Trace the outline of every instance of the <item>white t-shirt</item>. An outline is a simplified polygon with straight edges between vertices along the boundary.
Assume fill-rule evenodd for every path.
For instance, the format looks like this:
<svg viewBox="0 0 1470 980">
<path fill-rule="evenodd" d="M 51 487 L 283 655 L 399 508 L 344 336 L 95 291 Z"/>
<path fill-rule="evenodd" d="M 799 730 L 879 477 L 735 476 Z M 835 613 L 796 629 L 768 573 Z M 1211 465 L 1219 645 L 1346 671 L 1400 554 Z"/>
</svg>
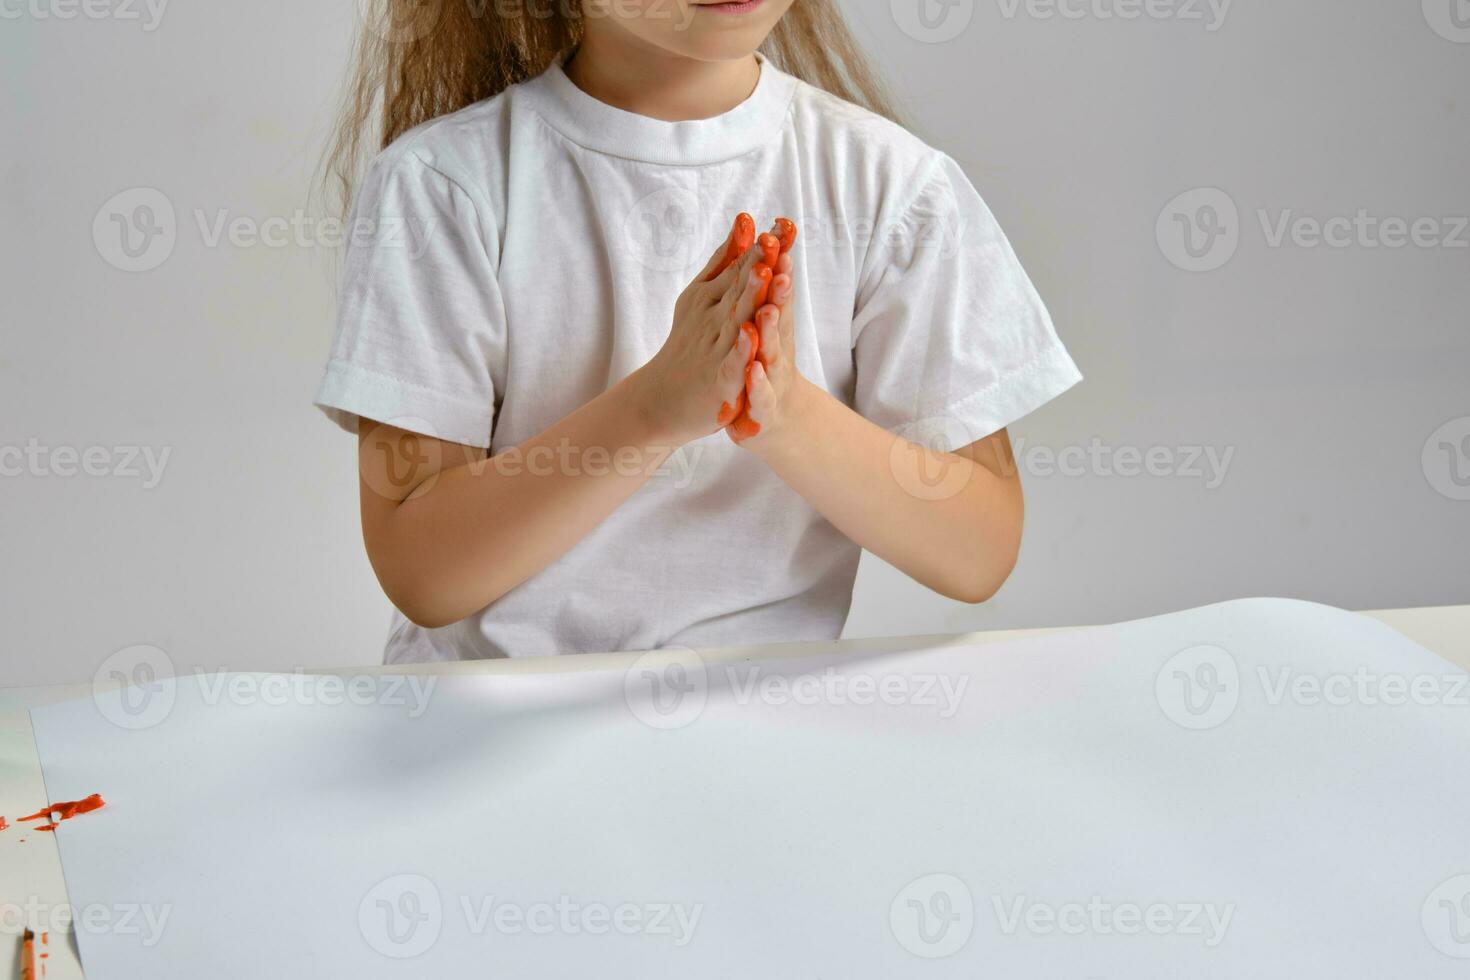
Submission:
<svg viewBox="0 0 1470 980">
<path fill-rule="evenodd" d="M 1081 378 L 994 217 L 953 160 L 886 120 L 782 73 L 763 60 L 759 84 L 747 101 L 715 119 L 669 123 L 618 110 L 587 95 L 555 64 L 541 76 L 407 133 L 379 156 L 359 192 L 344 273 L 336 335 L 316 403 L 351 432 L 359 416 L 499 453 L 536 435 L 650 360 L 668 337 L 675 301 L 744 209 L 762 230 L 783 214 L 799 223 L 795 278 L 797 364 L 803 375 L 875 423 L 938 449 L 954 449 L 996 432 L 1071 387 Z M 426 631 L 397 616 L 385 653 L 389 663 L 837 638 L 848 612 L 860 550 L 752 455 L 719 433 L 686 446 L 628 502 L 555 563 L 482 611 L 451 627 Z"/>
</svg>

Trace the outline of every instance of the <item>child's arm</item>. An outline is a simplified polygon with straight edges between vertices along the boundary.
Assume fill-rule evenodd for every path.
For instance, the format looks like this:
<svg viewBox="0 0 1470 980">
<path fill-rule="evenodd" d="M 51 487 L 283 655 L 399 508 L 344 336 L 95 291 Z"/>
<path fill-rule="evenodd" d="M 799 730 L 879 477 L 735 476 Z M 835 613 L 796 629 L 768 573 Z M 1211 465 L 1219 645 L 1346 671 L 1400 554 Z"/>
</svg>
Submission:
<svg viewBox="0 0 1470 980">
<path fill-rule="evenodd" d="M 708 283 L 703 280 L 720 265 L 724 244 L 678 301 L 668 343 L 647 365 L 529 441 L 486 460 L 482 451 L 362 420 L 359 450 L 362 521 L 369 558 L 388 597 L 413 623 L 434 629 L 460 620 L 490 604 L 555 561 L 633 495 L 672 452 L 685 443 L 719 431 L 718 409 L 744 387 L 749 341 L 737 338 L 740 324 L 754 317 L 756 294 L 770 285 L 752 273 L 755 249 Z"/>
<path fill-rule="evenodd" d="M 950 453 L 931 451 L 882 429 L 802 377 L 796 369 L 789 261 L 785 258 L 762 322 L 761 359 L 752 369 L 749 389 L 750 415 L 760 425 L 760 434 L 743 442 L 846 536 L 928 587 L 950 598 L 975 603 L 989 599 L 1012 573 L 1019 552 L 1024 510 L 1022 486 L 1005 430 Z"/>
</svg>

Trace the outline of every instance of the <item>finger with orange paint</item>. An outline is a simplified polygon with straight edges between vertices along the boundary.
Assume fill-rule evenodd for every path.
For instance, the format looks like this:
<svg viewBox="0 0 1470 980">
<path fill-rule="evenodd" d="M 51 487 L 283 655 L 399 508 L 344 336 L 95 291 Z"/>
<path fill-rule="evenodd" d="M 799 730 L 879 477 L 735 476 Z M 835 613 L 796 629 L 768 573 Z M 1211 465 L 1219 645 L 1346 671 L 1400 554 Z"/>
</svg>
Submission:
<svg viewBox="0 0 1470 980">
<path fill-rule="evenodd" d="M 703 281 L 711 281 L 716 278 L 737 261 L 751 248 L 756 238 L 755 223 L 754 219 L 749 213 L 741 212 L 735 219 L 725 251 L 713 269 L 707 271 Z"/>
<path fill-rule="evenodd" d="M 758 241 L 761 252 L 759 267 L 769 268 L 773 273 L 771 286 L 757 293 L 757 303 L 763 307 L 770 301 L 783 308 L 790 302 L 791 277 L 794 261 L 791 252 L 797 238 L 797 226 L 789 218 L 777 218 L 771 232 L 762 235 Z M 761 331 L 753 323 L 744 325 L 754 329 L 757 335 L 753 343 L 754 355 L 747 369 L 747 390 L 736 402 L 743 402 L 743 409 L 732 423 L 731 437 L 738 443 L 759 433 L 760 425 L 749 418 L 750 369 L 757 360 L 769 367 L 761 351 Z M 776 284 L 784 282 L 784 298 L 778 301 L 773 299 L 776 293 Z M 775 319 L 780 320 L 780 310 Z"/>
<path fill-rule="evenodd" d="M 749 416 L 750 394 L 757 379 L 764 376 L 763 361 L 752 358 L 746 369 L 746 391 L 741 393 L 745 408 L 729 425 L 730 438 L 738 444 L 759 434 L 762 426 Z M 778 306 L 767 304 L 758 311 L 755 323 L 747 324 L 760 339 L 755 342 L 760 346 L 766 342 L 764 338 L 769 338 L 772 343 L 776 341 L 781 312 Z"/>
</svg>

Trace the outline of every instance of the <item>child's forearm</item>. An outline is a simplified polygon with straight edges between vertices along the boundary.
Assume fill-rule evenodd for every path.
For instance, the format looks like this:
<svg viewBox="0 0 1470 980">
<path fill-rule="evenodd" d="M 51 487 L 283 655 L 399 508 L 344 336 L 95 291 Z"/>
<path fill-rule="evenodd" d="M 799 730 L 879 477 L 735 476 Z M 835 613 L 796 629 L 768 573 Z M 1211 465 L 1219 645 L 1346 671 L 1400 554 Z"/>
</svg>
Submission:
<svg viewBox="0 0 1470 980">
<path fill-rule="evenodd" d="M 1021 538 L 1024 507 L 1020 479 L 1014 467 L 1008 465 L 1008 444 L 1003 433 L 954 453 L 937 453 L 901 439 L 874 424 L 809 382 L 801 379 L 793 390 L 797 403 L 788 409 L 780 432 L 752 443 L 752 449 L 787 483 L 848 537 L 936 592 L 967 602 L 983 602 L 997 591 L 1014 568 Z"/>
<path fill-rule="evenodd" d="M 372 564 L 389 599 L 413 622 L 433 629 L 456 622 L 487 606 L 561 557 L 642 487 L 675 449 L 658 429 L 642 402 L 635 374 L 525 443 L 487 459 L 455 461 L 419 480 L 417 488 L 395 501 L 396 492 L 369 476 L 367 467 L 378 467 L 383 450 L 364 437 L 362 512 L 365 538 Z M 418 457 L 450 454 L 462 448 L 439 442 L 434 453 L 415 452 Z"/>
</svg>

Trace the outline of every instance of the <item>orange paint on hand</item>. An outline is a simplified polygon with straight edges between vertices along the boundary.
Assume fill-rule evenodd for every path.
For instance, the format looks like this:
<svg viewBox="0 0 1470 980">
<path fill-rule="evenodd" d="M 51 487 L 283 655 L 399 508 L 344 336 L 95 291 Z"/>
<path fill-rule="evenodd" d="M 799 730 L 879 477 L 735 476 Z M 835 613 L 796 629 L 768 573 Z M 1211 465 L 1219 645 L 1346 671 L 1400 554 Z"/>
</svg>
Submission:
<svg viewBox="0 0 1470 980">
<path fill-rule="evenodd" d="M 28 928 L 23 931 L 21 966 L 21 980 L 35 980 L 34 963 L 34 932 Z"/>
<path fill-rule="evenodd" d="M 777 218 L 775 234 L 779 242 L 779 253 L 784 254 L 790 252 L 794 246 L 798 233 L 797 225 L 788 218 Z"/>
<path fill-rule="evenodd" d="M 796 242 L 798 230 L 794 222 L 785 217 L 777 219 L 772 231 L 761 236 L 758 243 L 762 251 L 761 262 L 757 266 L 758 274 L 762 274 L 762 283 L 756 295 L 757 319 L 764 320 L 763 326 L 769 325 L 766 303 L 771 297 L 772 284 L 780 256 L 790 252 Z M 748 324 L 741 328 L 752 327 L 756 341 L 751 358 L 747 362 L 746 375 L 745 409 L 728 426 L 734 441 L 738 444 L 758 434 L 761 430 L 760 424 L 749 417 L 751 382 L 751 368 L 758 358 L 764 367 L 769 365 L 766 359 L 759 356 L 759 338 L 761 331 Z M 775 316 L 779 318 L 779 310 L 774 310 Z"/>
<path fill-rule="evenodd" d="M 797 239 L 798 230 L 796 224 L 788 218 L 778 218 L 772 230 L 755 238 L 754 221 L 748 213 L 742 212 L 736 219 L 727 249 L 718 269 L 710 278 L 715 278 L 743 255 L 754 244 L 760 248 L 760 256 L 753 270 L 759 281 L 755 297 L 756 318 L 768 325 L 770 314 L 766 313 L 767 303 L 772 294 L 772 286 L 781 255 L 791 252 Z M 761 356 L 761 331 L 753 321 L 741 324 L 741 331 L 751 340 L 745 373 L 746 385 L 733 404 L 723 402 L 717 417 L 717 424 L 731 429 L 732 436 L 738 444 L 762 431 L 760 424 L 749 417 L 751 368 L 758 359 L 765 366 L 767 361 Z M 772 310 L 779 319 L 780 310 Z M 789 300 L 789 288 L 785 294 Z"/>
<path fill-rule="evenodd" d="M 752 246 L 756 237 L 754 218 L 749 214 L 743 212 L 736 216 L 726 250 L 714 272 L 708 276 L 705 281 L 710 281 L 718 277 L 745 254 Z"/>
<path fill-rule="evenodd" d="M 47 820 L 47 823 L 39 825 L 34 829 L 42 831 L 53 831 L 60 822 L 71 819 L 78 815 L 98 810 L 105 806 L 105 802 L 99 794 L 93 794 L 82 800 L 56 804 L 30 815 L 17 818 L 21 822 L 40 820 Z"/>
<path fill-rule="evenodd" d="M 760 236 L 757 242 L 761 252 L 760 264 L 774 272 L 780 256 L 780 239 L 772 233 L 765 233 Z"/>
</svg>

